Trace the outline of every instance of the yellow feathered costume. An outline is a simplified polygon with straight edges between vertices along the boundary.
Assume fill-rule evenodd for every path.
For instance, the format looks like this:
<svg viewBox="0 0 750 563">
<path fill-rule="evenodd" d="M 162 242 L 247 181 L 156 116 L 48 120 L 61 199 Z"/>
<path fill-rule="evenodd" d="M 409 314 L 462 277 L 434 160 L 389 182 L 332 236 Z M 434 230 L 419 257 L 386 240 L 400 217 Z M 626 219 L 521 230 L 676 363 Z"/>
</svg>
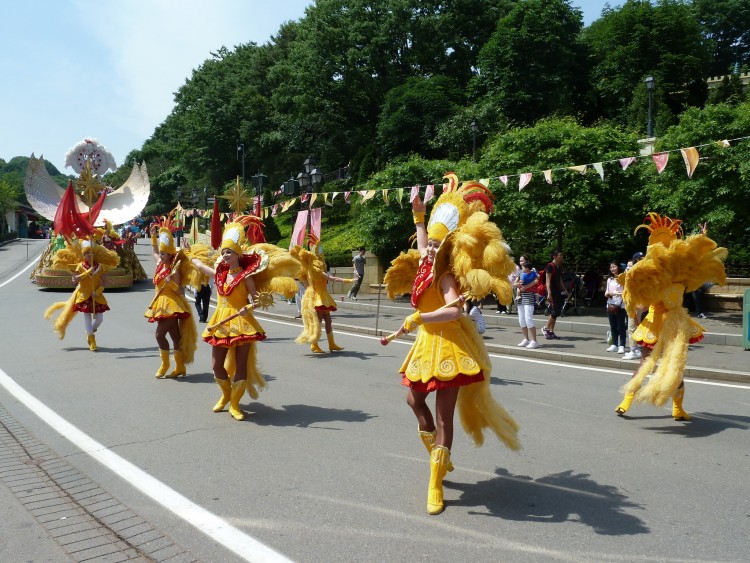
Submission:
<svg viewBox="0 0 750 563">
<path fill-rule="evenodd" d="M 511 303 L 513 294 L 508 277 L 515 269 L 508 245 L 504 242 L 501 232 L 484 211 L 481 202 L 466 196 L 476 190 L 488 192 L 480 183 L 468 182 L 458 187 L 455 174 L 446 175 L 450 185 L 447 191 L 461 196 L 467 201 L 466 214 L 455 229 L 449 232 L 442 241 L 434 259 L 432 287 L 427 289 L 425 296 L 434 290 L 438 295 L 430 300 L 438 299 L 443 304 L 443 298 L 437 286 L 444 273 L 451 272 L 456 280 L 461 294 L 472 300 L 480 300 L 493 292 L 502 303 Z M 480 368 L 484 376 L 483 381 L 460 387 L 457 405 L 462 426 L 478 447 L 484 443 L 484 430 L 489 429 L 511 450 L 521 449 L 517 435 L 518 425 L 511 415 L 492 397 L 490 390 L 491 362 L 484 343 L 473 322 L 465 314 L 459 318 L 461 338 L 469 341 L 463 345 L 458 363 L 477 364 L 479 369 L 467 370 L 477 374 Z M 411 250 L 394 259 L 384 278 L 389 297 L 393 299 L 398 295 L 411 292 L 420 263 L 420 253 L 416 250 Z M 421 347 L 420 340 L 428 337 L 423 324 L 412 351 Z M 408 369 L 411 353 L 401 370 Z M 432 211 L 434 216 L 440 200 Z"/>
<path fill-rule="evenodd" d="M 274 305 L 273 294 L 279 294 L 288 299 L 296 294 L 297 286 L 294 279 L 300 266 L 298 261 L 286 251 L 275 245 L 268 243 L 257 243 L 250 245 L 242 245 L 243 254 L 257 253 L 262 254 L 265 267 L 256 273 L 252 274 L 257 293 L 256 308 L 267 309 Z M 258 368 L 256 346 L 250 346 L 247 369 L 247 392 L 252 399 L 258 400 L 260 391 L 266 387 L 266 382 Z M 204 244 L 200 243 L 190 246 L 189 259 L 196 258 L 211 268 L 215 268 L 222 260 L 219 252 Z M 230 348 L 223 365 L 232 380 L 236 372 L 236 359 L 234 349 Z M 188 284 L 194 287 L 200 287 L 201 281 L 207 277 L 196 269 L 192 269 L 188 279 Z"/>
<path fill-rule="evenodd" d="M 623 300 L 628 314 L 634 317 L 636 304 L 649 304 L 649 312 L 634 334 L 634 339 L 652 348 L 651 353 L 623 389 L 625 393 L 635 393 L 635 400 L 661 406 L 669 399 L 675 397 L 683 378 L 689 344 L 702 338 L 703 328 L 690 318 L 686 309 L 682 306 L 684 293 L 694 291 L 707 282 L 723 285 L 727 279 L 723 261 L 729 252 L 704 234 L 690 236 L 685 239 L 678 239 L 681 230 L 677 221 L 651 213 L 647 218 L 648 224 L 641 225 L 652 231 L 646 255 L 627 272 L 621 275 L 620 282 L 624 287 Z M 640 387 L 650 373 L 651 377 L 646 386 Z"/>
<path fill-rule="evenodd" d="M 301 304 L 301 311 L 303 323 L 303 331 L 294 341 L 299 344 L 316 344 L 321 336 L 321 322 L 317 314 L 318 310 L 337 311 L 336 303 L 327 291 L 327 279 L 323 276 L 326 272 L 326 265 L 321 255 L 303 248 L 298 245 L 290 250 L 290 254 L 296 259 L 300 265 L 297 277 L 306 287 Z"/>
<path fill-rule="evenodd" d="M 103 295 L 102 276 L 108 271 L 118 266 L 120 259 L 116 253 L 108 250 L 99 244 L 92 244 L 93 254 L 93 266 L 86 265 L 84 257 L 84 249 L 79 241 L 72 241 L 54 255 L 53 268 L 58 269 L 68 269 L 81 277 L 76 288 L 67 301 L 54 303 L 45 310 L 44 317 L 49 320 L 56 311 L 62 310 L 54 322 L 54 328 L 60 339 L 63 339 L 68 325 L 83 304 L 89 302 L 93 299 L 95 303 L 93 313 L 108 305 Z"/>
</svg>

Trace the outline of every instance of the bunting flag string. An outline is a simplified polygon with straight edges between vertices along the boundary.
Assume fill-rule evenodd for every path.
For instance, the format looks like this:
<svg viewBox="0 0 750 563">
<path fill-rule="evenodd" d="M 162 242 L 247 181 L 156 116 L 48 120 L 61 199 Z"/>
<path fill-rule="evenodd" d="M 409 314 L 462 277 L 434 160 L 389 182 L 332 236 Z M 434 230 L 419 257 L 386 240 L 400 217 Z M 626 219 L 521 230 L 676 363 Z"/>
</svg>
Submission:
<svg viewBox="0 0 750 563">
<path fill-rule="evenodd" d="M 488 188 L 492 180 L 499 180 L 505 187 L 509 186 L 510 178 L 518 178 L 518 190 L 521 191 L 529 184 L 536 173 L 541 173 L 547 184 L 552 185 L 554 171 L 571 171 L 586 175 L 589 167 L 594 169 L 602 181 L 605 179 L 604 165 L 616 163 L 624 170 L 641 159 L 651 159 L 659 175 L 665 170 L 671 153 L 680 151 L 685 165 L 688 178 L 692 178 L 700 159 L 699 148 L 714 146 L 729 148 L 736 143 L 750 139 L 750 135 L 731 139 L 724 139 L 690 147 L 661 151 L 657 153 L 633 156 L 610 160 L 542 170 L 536 170 L 490 177 L 478 180 Z M 435 184 L 429 184 L 419 184 L 409 187 L 391 188 L 335 192 L 305 193 L 282 202 L 277 202 L 263 209 L 263 217 L 274 216 L 288 211 L 298 200 L 304 204 L 311 197 L 311 205 L 321 196 L 324 204 L 332 206 L 337 195 L 343 192 L 345 203 L 351 204 L 351 193 L 359 194 L 361 203 L 372 200 L 379 191 L 384 202 L 388 204 L 395 199 L 402 208 L 404 192 L 409 191 L 409 204 L 424 189 L 423 201 L 427 202 L 435 196 Z M 192 211 L 187 211 L 182 215 L 189 215 Z"/>
</svg>

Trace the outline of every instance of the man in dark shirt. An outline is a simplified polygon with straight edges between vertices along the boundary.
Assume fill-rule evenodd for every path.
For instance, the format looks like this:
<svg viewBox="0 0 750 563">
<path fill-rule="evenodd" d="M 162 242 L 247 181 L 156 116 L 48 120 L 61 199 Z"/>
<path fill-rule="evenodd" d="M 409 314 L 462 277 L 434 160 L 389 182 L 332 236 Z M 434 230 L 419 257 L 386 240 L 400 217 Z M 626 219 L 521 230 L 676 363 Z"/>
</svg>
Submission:
<svg viewBox="0 0 750 563">
<path fill-rule="evenodd" d="M 355 300 L 357 300 L 357 295 L 363 280 L 365 271 L 365 264 L 366 260 L 364 255 L 366 251 L 365 247 L 359 247 L 359 253 L 353 259 L 354 280 L 354 284 L 348 293 L 348 298 Z"/>
<path fill-rule="evenodd" d="M 557 317 L 561 315 L 564 302 L 565 288 L 562 279 L 562 273 L 561 268 L 563 261 L 563 253 L 559 250 L 555 250 L 552 254 L 552 260 L 545 268 L 545 279 L 547 290 L 547 299 L 551 308 L 551 312 L 546 325 L 543 330 L 546 339 L 558 339 L 559 337 L 554 333 L 554 329 Z"/>
</svg>

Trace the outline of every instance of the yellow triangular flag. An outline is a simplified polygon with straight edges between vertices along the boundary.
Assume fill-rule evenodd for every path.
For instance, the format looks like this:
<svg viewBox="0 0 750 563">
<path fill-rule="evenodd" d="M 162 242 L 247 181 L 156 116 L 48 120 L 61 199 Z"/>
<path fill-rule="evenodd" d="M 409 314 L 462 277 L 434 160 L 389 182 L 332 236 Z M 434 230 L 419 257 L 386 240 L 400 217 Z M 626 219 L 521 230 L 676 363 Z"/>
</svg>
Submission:
<svg viewBox="0 0 750 563">
<path fill-rule="evenodd" d="M 545 179 L 548 184 L 552 184 L 552 170 L 550 169 L 546 170 L 545 169 L 543 173 Z"/>
<path fill-rule="evenodd" d="M 323 204 L 328 205 L 328 197 L 329 193 L 328 192 L 324 192 L 322 195 L 323 197 Z"/>
<path fill-rule="evenodd" d="M 315 203 L 316 199 L 317 199 L 318 193 L 312 193 L 311 198 L 309 205 L 311 206 Z"/>
<path fill-rule="evenodd" d="M 695 147 L 690 147 L 688 148 L 680 149 L 685 163 L 688 178 L 692 178 L 692 176 L 698 164 L 699 160 L 699 153 Z"/>
<path fill-rule="evenodd" d="M 576 165 L 578 166 L 572 166 L 567 168 L 570 170 L 575 171 L 581 174 L 585 174 L 587 170 L 587 165 Z"/>
<path fill-rule="evenodd" d="M 486 187 L 489 187 L 490 179 L 491 178 L 482 178 L 484 179 L 480 179 L 479 182 Z"/>
<path fill-rule="evenodd" d="M 388 189 L 384 189 L 383 191 L 382 189 L 382 194 L 384 202 L 384 203 L 388 204 Z"/>
<path fill-rule="evenodd" d="M 400 207 L 403 208 L 403 204 L 402 201 L 404 192 L 404 188 L 399 188 L 395 191 L 397 191 L 397 201 Z"/>
<path fill-rule="evenodd" d="M 376 194 L 376 190 L 370 190 L 366 192 L 362 199 L 362 202 L 365 202 L 370 199 Z"/>
</svg>

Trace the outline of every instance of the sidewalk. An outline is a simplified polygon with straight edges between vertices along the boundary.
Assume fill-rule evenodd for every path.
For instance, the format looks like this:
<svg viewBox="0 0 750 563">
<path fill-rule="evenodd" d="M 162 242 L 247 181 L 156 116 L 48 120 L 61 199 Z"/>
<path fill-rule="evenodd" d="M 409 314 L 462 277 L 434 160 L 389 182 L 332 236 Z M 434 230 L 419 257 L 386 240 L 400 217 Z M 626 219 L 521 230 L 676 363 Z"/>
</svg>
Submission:
<svg viewBox="0 0 750 563">
<path fill-rule="evenodd" d="M 560 340 L 545 340 L 541 330 L 547 319 L 543 314 L 535 314 L 540 348 L 532 350 L 516 346 L 522 338 L 516 314 L 505 315 L 495 314 L 495 305 L 486 305 L 483 311 L 487 324 L 484 340 L 490 352 L 553 361 L 627 370 L 635 370 L 638 360 L 623 360 L 621 355 L 607 352 L 606 334 L 609 326 L 604 308 L 582 308 L 578 315 L 571 313 L 558 319 L 555 330 Z M 709 318 L 699 321 L 706 330 L 704 340 L 690 348 L 685 376 L 691 378 L 730 381 L 750 383 L 750 353 L 742 349 L 742 315 L 738 312 L 711 313 Z M 334 294 L 339 310 L 332 314 L 334 330 L 346 330 L 382 336 L 398 330 L 404 318 L 413 311 L 406 297 L 392 302 L 383 292 L 378 306 L 378 294 L 361 294 L 356 302 Z M 296 305 L 277 300 L 276 306 L 267 312 L 258 310 L 258 316 L 275 316 L 293 320 L 296 313 Z M 413 339 L 413 336 L 405 336 L 401 339 Z"/>
</svg>

